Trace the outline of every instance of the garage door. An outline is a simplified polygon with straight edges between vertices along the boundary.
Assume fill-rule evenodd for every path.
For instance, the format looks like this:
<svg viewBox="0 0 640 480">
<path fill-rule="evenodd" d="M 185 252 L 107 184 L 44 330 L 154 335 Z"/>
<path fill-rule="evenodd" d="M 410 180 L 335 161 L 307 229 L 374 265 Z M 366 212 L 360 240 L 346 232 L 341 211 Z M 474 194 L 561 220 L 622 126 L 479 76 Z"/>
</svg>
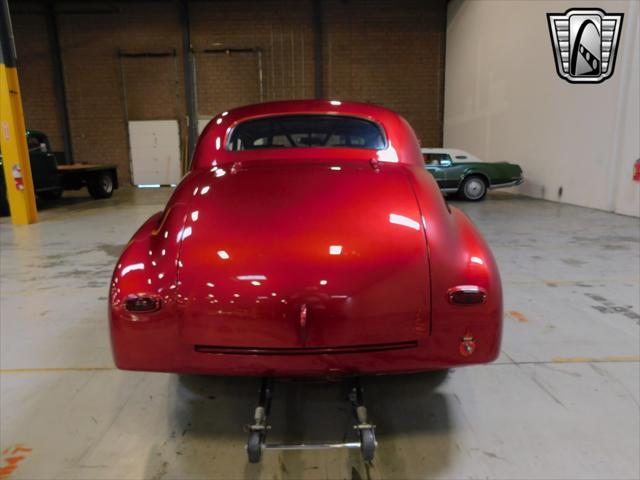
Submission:
<svg viewBox="0 0 640 480">
<path fill-rule="evenodd" d="M 133 183 L 137 186 L 160 185 L 166 185 L 177 184 L 181 177 L 180 158 L 180 145 L 179 126 L 177 120 L 147 120 L 143 121 L 128 121 L 130 145 L 130 153 Z"/>
</svg>

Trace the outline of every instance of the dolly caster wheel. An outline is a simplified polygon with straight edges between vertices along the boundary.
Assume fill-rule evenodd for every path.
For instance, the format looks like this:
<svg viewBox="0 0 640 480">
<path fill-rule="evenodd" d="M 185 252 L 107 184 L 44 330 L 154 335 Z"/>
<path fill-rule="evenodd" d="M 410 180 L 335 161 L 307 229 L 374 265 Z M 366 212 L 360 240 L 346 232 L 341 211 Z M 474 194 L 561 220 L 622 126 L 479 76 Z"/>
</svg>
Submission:
<svg viewBox="0 0 640 480">
<path fill-rule="evenodd" d="M 366 462 L 371 462 L 374 457 L 376 447 L 376 443 L 375 436 L 373 429 L 370 428 L 360 429 L 360 440 L 361 446 L 360 446 L 363 459 Z"/>
<path fill-rule="evenodd" d="M 250 463 L 257 463 L 260 461 L 262 452 L 262 433 L 257 431 L 253 431 L 249 433 L 249 438 L 247 444 L 247 449 L 248 459 Z"/>
</svg>

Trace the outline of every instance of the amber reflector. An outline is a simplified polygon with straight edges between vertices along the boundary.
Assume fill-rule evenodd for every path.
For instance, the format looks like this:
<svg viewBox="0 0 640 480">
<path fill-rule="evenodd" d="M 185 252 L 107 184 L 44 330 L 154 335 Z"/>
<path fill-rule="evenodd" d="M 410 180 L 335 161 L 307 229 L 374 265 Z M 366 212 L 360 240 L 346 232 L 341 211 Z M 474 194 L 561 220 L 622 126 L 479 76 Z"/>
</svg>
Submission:
<svg viewBox="0 0 640 480">
<path fill-rule="evenodd" d="M 159 310 L 161 305 L 160 300 L 155 298 L 143 296 L 137 297 L 131 297 L 126 299 L 125 303 L 125 307 L 128 311 L 141 313 L 142 312 L 151 312 Z"/>
</svg>

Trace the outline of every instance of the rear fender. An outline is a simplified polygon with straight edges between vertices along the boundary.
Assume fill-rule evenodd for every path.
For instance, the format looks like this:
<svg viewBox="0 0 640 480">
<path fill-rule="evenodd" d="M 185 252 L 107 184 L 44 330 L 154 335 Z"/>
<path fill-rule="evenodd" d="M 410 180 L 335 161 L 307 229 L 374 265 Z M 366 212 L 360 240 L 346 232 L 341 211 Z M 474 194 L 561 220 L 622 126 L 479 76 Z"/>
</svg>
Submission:
<svg viewBox="0 0 640 480">
<path fill-rule="evenodd" d="M 431 255 L 432 293 L 432 325 L 434 336 L 447 339 L 456 338 L 469 334 L 478 340 L 478 352 L 490 361 L 498 357 L 500 349 L 502 330 L 503 305 L 501 281 L 496 262 L 487 244 L 471 220 L 459 209 L 451 206 L 451 212 L 445 233 L 438 238 L 445 242 L 432 242 L 430 250 Z M 486 302 L 481 304 L 463 305 L 451 303 L 449 296 L 451 290 L 463 286 L 474 286 L 486 292 Z"/>
<path fill-rule="evenodd" d="M 174 193 L 165 210 L 152 215 L 133 236 L 126 246 L 115 268 L 110 288 L 110 312 L 114 325 L 116 317 L 122 321 L 146 321 L 152 318 L 164 316 L 173 311 L 177 297 L 176 293 L 178 282 L 177 276 L 181 244 L 185 235 L 184 228 L 186 217 L 186 200 L 184 192 L 190 188 L 191 179 L 186 179 Z M 129 295 L 153 296 L 161 301 L 161 308 L 155 312 L 138 314 L 127 311 L 123 305 Z"/>
<path fill-rule="evenodd" d="M 436 195 L 430 185 L 431 179 L 425 177 L 422 172 L 416 169 L 411 169 L 415 193 L 422 213 L 428 249 L 431 280 L 431 331 L 435 340 L 456 338 L 468 329 L 475 335 L 485 332 L 489 342 L 479 346 L 487 356 L 495 358 L 499 352 L 502 323 L 502 290 L 500 277 L 495 260 L 487 244 L 475 226 L 463 212 L 454 207 L 446 208 L 441 195 Z M 449 296 L 450 289 L 465 285 L 474 285 L 487 292 L 486 303 L 473 305 L 459 305 L 450 303 Z"/>
</svg>

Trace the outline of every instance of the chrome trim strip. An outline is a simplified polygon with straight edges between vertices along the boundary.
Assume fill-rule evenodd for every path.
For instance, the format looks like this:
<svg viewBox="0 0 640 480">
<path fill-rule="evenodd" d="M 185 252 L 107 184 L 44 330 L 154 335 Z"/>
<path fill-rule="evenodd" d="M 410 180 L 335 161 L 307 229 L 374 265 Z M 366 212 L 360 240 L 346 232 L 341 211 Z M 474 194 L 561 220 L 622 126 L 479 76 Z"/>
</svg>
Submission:
<svg viewBox="0 0 640 480">
<path fill-rule="evenodd" d="M 346 346 L 314 347 L 244 347 L 208 345 L 194 345 L 194 350 L 199 353 L 214 354 L 257 355 L 315 355 L 368 353 L 414 348 L 418 347 L 418 342 L 414 340 L 389 343 Z"/>
<path fill-rule="evenodd" d="M 520 179 L 505 183 L 499 184 L 493 184 L 489 186 L 489 189 L 504 188 L 519 185 L 523 183 L 524 182 L 524 178 L 520 178 Z"/>
</svg>

